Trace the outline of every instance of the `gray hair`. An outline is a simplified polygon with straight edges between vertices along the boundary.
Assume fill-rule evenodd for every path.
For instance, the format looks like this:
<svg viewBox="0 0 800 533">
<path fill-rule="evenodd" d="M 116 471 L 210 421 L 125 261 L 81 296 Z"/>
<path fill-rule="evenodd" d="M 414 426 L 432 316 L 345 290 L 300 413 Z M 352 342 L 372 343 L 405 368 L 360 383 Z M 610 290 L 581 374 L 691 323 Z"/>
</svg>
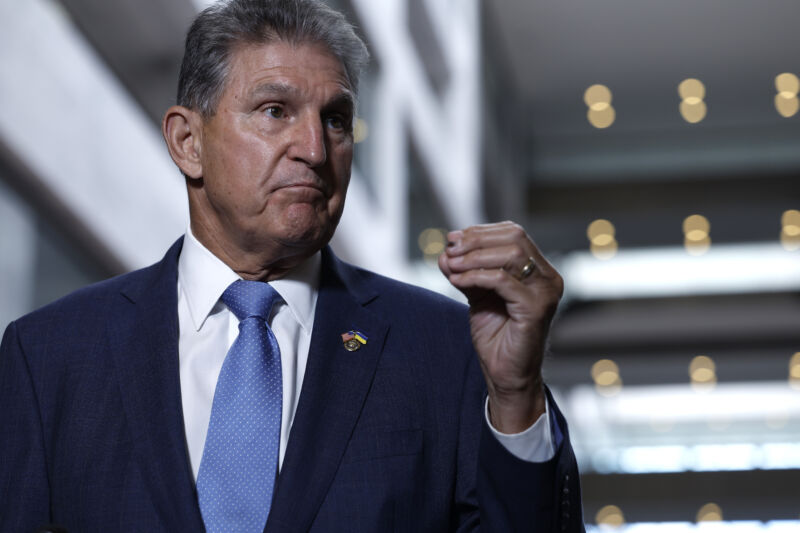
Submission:
<svg viewBox="0 0 800 533">
<path fill-rule="evenodd" d="M 284 42 L 291 44 L 314 43 L 323 45 L 342 63 L 351 89 L 357 94 L 359 77 L 369 58 L 366 46 L 343 15 L 317 0 L 223 0 L 202 11 L 193 22 L 187 34 L 184 54 L 179 75 L 177 103 L 199 112 L 205 118 L 213 117 L 228 75 L 231 52 L 236 45 Z"/>
</svg>

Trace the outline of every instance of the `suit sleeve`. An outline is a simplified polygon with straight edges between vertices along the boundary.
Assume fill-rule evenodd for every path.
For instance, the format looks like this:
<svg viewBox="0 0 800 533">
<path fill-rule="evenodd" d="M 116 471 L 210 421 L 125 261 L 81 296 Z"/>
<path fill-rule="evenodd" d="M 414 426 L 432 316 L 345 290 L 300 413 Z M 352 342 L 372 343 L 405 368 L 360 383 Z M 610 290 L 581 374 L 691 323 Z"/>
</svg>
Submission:
<svg viewBox="0 0 800 533">
<path fill-rule="evenodd" d="M 49 521 L 49 493 L 43 441 L 42 422 L 29 366 L 21 345 L 16 324 L 12 323 L 7 328 L 0 346 L 0 505 L 0 532 L 5 533 L 31 532 Z"/>
<path fill-rule="evenodd" d="M 584 531 L 577 464 L 570 443 L 567 425 L 548 389 L 547 391 L 556 448 L 553 458 L 545 462 L 530 462 L 517 458 L 495 438 L 485 420 L 483 408 L 485 399 L 485 382 L 476 362 L 466 379 L 465 398 L 462 404 L 462 425 L 460 438 L 459 477 L 469 468 L 468 462 L 473 461 L 478 464 L 473 479 L 471 475 L 464 477 L 457 489 L 462 498 L 462 506 L 476 504 L 474 511 L 461 513 L 457 531 L 555 533 Z M 464 442 L 479 442 L 474 448 Z M 466 413 L 467 409 L 474 409 L 478 414 Z"/>
</svg>

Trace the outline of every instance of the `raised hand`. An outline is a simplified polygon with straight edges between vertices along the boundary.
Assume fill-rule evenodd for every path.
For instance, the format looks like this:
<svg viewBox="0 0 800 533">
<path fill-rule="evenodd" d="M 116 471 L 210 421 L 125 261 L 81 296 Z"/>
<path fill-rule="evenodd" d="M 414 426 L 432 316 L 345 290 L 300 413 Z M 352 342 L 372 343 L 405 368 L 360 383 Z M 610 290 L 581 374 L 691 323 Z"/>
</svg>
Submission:
<svg viewBox="0 0 800 533">
<path fill-rule="evenodd" d="M 520 432 L 531 426 L 544 411 L 545 404 L 541 368 L 549 326 L 563 292 L 563 279 L 543 256 L 523 228 L 511 221 L 470 227 L 448 233 L 448 246 L 439 259 L 439 267 L 451 284 L 463 292 L 469 300 L 471 335 L 488 386 L 490 417 L 495 428 L 504 433 Z"/>
</svg>

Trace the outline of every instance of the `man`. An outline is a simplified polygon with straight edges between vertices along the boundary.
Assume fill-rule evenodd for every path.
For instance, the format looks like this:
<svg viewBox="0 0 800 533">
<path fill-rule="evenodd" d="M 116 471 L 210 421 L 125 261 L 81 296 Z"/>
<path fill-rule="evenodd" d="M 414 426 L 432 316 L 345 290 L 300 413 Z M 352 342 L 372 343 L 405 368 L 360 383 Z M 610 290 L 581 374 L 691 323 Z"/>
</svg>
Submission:
<svg viewBox="0 0 800 533">
<path fill-rule="evenodd" d="M 236 0 L 207 9 L 189 29 L 177 103 L 166 112 L 162 129 L 172 158 L 186 177 L 191 221 L 187 232 L 155 266 L 83 289 L 9 325 L 0 352 L 0 511 L 0 531 L 30 531 L 47 523 L 77 531 L 582 531 L 577 471 L 564 420 L 542 385 L 541 366 L 546 334 L 562 290 L 561 279 L 518 225 L 503 223 L 454 231 L 438 265 L 452 284 L 468 295 L 470 310 L 437 295 L 341 263 L 326 246 L 342 213 L 352 160 L 354 111 L 358 72 L 366 59 L 365 47 L 340 15 L 311 0 Z"/>
</svg>

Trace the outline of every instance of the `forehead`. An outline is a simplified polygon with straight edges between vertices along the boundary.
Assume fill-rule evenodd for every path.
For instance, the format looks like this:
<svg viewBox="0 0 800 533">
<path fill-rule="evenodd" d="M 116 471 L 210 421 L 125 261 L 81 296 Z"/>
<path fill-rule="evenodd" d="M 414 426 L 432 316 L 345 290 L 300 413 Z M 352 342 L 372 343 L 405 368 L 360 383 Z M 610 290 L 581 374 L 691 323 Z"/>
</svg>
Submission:
<svg viewBox="0 0 800 533">
<path fill-rule="evenodd" d="M 265 44 L 242 44 L 233 49 L 230 58 L 230 65 L 226 86 L 235 93 L 255 91 L 260 87 L 277 81 L 295 87 L 299 90 L 308 91 L 321 89 L 351 94 L 352 92 L 345 70 L 340 60 L 321 44 L 311 43 L 294 44 L 279 41 Z"/>
</svg>

